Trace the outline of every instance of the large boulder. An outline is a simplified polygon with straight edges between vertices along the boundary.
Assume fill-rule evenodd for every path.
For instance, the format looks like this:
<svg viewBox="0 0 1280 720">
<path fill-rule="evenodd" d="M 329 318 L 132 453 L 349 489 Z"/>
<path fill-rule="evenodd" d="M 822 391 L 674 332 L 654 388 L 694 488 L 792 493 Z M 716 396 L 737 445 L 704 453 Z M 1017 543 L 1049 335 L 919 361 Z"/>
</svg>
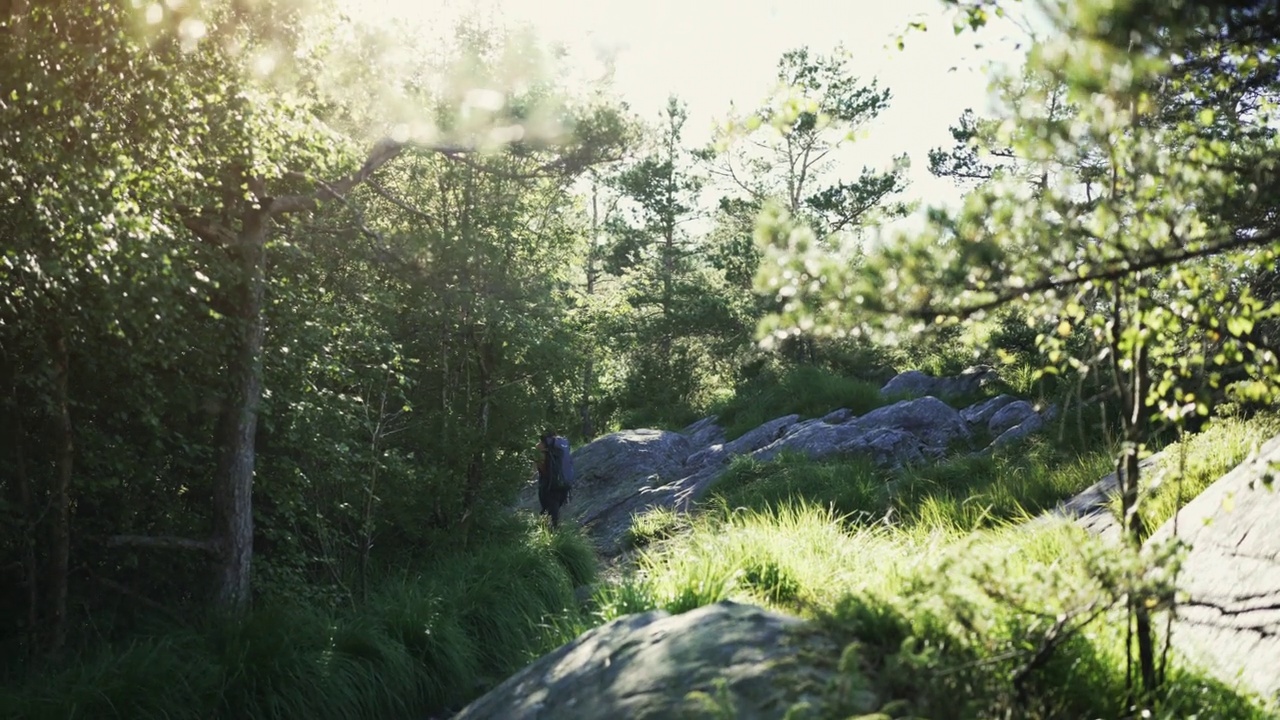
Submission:
<svg viewBox="0 0 1280 720">
<path fill-rule="evenodd" d="M 453 720 L 598 720 L 603 719 L 662 720 L 689 716 L 694 707 L 688 695 L 697 691 L 716 697 L 720 683 L 733 702 L 734 717 L 747 720 L 783 718 L 789 706 L 805 698 L 803 688 L 821 688 L 831 672 L 800 661 L 802 653 L 835 657 L 839 650 L 833 642 L 813 632 L 804 632 L 801 620 L 750 606 L 727 601 L 672 616 L 662 610 L 627 616 L 591 630 L 533 663 L 463 709 Z M 874 707 L 874 697 L 868 697 L 866 712 Z"/>
<path fill-rule="evenodd" d="M 1254 456 L 1244 461 L 1185 506 L 1176 516 L 1177 535 L 1192 546 L 1178 575 L 1178 588 L 1187 598 L 1177 606 L 1173 635 L 1174 646 L 1228 683 L 1237 681 L 1266 697 L 1280 699 L 1280 435 L 1266 442 Z M 1174 537 L 1175 519 L 1170 519 L 1153 534 L 1148 543 L 1161 543 Z"/>
<path fill-rule="evenodd" d="M 656 507 L 684 510 L 708 491 L 735 458 L 747 456 L 766 462 L 787 451 L 818 458 L 839 454 L 862 454 L 883 467 L 898 467 L 925 463 L 971 442 L 975 429 L 1003 431 L 987 450 L 1019 440 L 1042 426 L 1049 414 L 1037 412 L 1030 404 L 1007 395 L 984 401 L 958 411 L 936 396 L 926 395 L 885 405 L 858 417 L 847 409 L 836 410 L 823 417 L 803 420 L 796 414 L 775 418 L 728 442 L 715 417 L 705 418 L 679 431 L 631 430 L 606 435 L 573 453 L 577 480 L 565 515 L 586 527 L 601 553 L 610 556 L 622 551 L 625 536 L 634 515 Z M 927 385 L 960 396 L 981 389 L 995 377 L 991 369 L 980 366 L 954 378 L 931 378 L 922 374 L 903 373 L 899 378 L 930 378 L 917 384 L 917 389 Z M 535 486 L 531 483 L 522 496 L 522 507 L 538 512 Z"/>
<path fill-rule="evenodd" d="M 771 460 L 783 451 L 801 453 L 815 458 L 844 453 L 863 453 L 872 457 L 874 462 L 888 467 L 919 463 L 927 458 L 940 456 L 957 441 L 967 440 L 970 436 L 969 428 L 956 410 L 934 397 L 924 397 L 901 401 L 838 424 L 817 421 L 805 424 L 752 454 L 756 459 Z"/>
<path fill-rule="evenodd" d="M 1005 406 L 1018 400 L 1015 396 L 1000 393 L 998 396 L 977 402 L 961 410 L 961 417 L 973 428 L 987 426 L 991 418 Z"/>
<path fill-rule="evenodd" d="M 566 511 L 566 516 L 591 530 L 594 536 L 612 538 L 614 543 L 628 527 L 633 511 L 651 504 L 648 500 L 654 490 L 684 476 L 684 466 L 692 445 L 682 433 L 647 429 L 621 431 L 607 435 L 577 449 L 573 454 L 575 482 Z M 520 506 L 536 513 L 540 511 L 535 483 L 531 482 L 522 493 Z M 613 546 L 601 549 L 607 552 L 615 551 Z"/>
<path fill-rule="evenodd" d="M 718 423 L 718 417 L 713 415 L 698 421 L 681 430 L 680 434 L 687 438 L 690 444 L 692 453 L 711 445 L 724 442 L 724 430 Z"/>
<path fill-rule="evenodd" d="M 970 396 L 977 394 L 993 383 L 998 382 L 998 375 L 993 367 L 986 365 L 977 365 L 966 369 L 956 376 L 935 377 L 917 370 L 913 370 L 900 373 L 888 381 L 880 390 L 881 395 L 888 398 L 910 398 L 928 396 L 951 398 Z"/>
</svg>

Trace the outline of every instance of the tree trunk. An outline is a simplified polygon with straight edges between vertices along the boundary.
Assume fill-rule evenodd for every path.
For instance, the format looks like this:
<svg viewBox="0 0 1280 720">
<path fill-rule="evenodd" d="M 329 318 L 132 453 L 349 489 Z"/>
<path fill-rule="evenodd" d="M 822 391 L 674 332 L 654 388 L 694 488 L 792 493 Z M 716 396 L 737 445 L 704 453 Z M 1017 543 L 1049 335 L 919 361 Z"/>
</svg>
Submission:
<svg viewBox="0 0 1280 720">
<path fill-rule="evenodd" d="M 53 360 L 55 399 L 55 437 L 56 472 L 50 494 L 50 542 L 47 584 L 49 639 L 47 648 L 50 653 L 57 653 L 65 643 L 67 631 L 67 608 L 70 550 L 70 490 L 74 455 L 73 433 L 69 405 L 69 354 L 65 334 L 60 326 L 55 325 L 51 333 L 50 346 Z"/>
<path fill-rule="evenodd" d="M 219 421 L 219 451 L 214 486 L 214 533 L 221 549 L 216 598 L 222 607 L 236 611 L 243 609 L 249 601 L 253 537 L 252 490 L 255 462 L 255 441 L 262 386 L 261 368 L 264 337 L 265 246 L 267 214 L 266 209 L 247 209 L 244 214 L 234 250 L 242 281 L 233 291 L 236 326 L 235 345 L 229 369 L 227 396 Z"/>
<path fill-rule="evenodd" d="M 1139 343 L 1131 352 L 1132 369 L 1126 374 L 1121 365 L 1120 340 L 1126 322 L 1142 322 L 1141 294 L 1134 293 L 1135 306 L 1132 316 L 1126 319 L 1124 308 L 1125 292 L 1117 283 L 1113 300 L 1111 343 L 1112 368 L 1118 385 L 1123 402 L 1124 453 L 1118 463 L 1123 521 L 1126 539 L 1135 552 L 1140 550 L 1146 534 L 1145 524 L 1140 511 L 1140 451 L 1148 430 L 1148 413 L 1145 401 L 1149 383 L 1147 358 L 1144 347 Z M 1133 620 L 1139 655 L 1139 669 L 1144 695 L 1149 698 L 1157 688 L 1153 626 L 1145 597 L 1135 597 L 1131 592 L 1128 603 Z M 1135 282 L 1143 282 L 1140 275 Z"/>
<path fill-rule="evenodd" d="M 484 479 L 483 470 L 485 463 L 485 448 L 488 442 L 488 432 L 492 398 L 492 376 L 497 357 L 495 345 L 485 329 L 482 339 L 473 343 L 478 355 L 477 359 L 479 394 L 477 410 L 477 424 L 474 436 L 478 442 L 468 463 L 464 493 L 464 513 L 469 519 L 475 509 L 480 497 Z"/>
<path fill-rule="evenodd" d="M 1134 351 L 1132 380 L 1132 409 L 1128 420 L 1129 452 L 1125 459 L 1127 480 L 1126 487 L 1133 490 L 1133 504 L 1127 516 L 1127 529 L 1134 546 L 1140 549 L 1146 535 L 1145 523 L 1140 511 L 1138 494 L 1140 477 L 1140 460 L 1138 452 L 1148 433 L 1148 414 L 1145 400 L 1148 389 L 1148 361 L 1144 345 L 1138 344 Z M 1149 695 L 1155 692 L 1158 682 L 1155 663 L 1155 641 L 1150 613 L 1145 602 L 1139 602 L 1134 610 L 1139 654 L 1139 664 L 1144 690 Z M 1136 301 L 1141 302 L 1140 295 Z"/>
<path fill-rule="evenodd" d="M 35 550 L 35 511 L 30 479 L 26 471 L 26 433 L 21 410 L 22 405 L 18 400 L 17 368 L 9 365 L 7 383 L 11 390 L 10 396 L 12 403 L 0 409 L 4 411 L 11 420 L 7 435 L 12 442 L 13 482 L 13 491 L 21 519 L 22 553 L 22 563 L 27 592 L 26 627 L 29 652 L 38 646 L 36 634 L 40 613 L 39 570 Z"/>
<path fill-rule="evenodd" d="M 579 410 L 582 435 L 585 441 L 590 441 L 595 435 L 591 409 L 592 390 L 594 383 L 594 348 L 591 348 L 583 370 Z M 589 298 L 595 294 L 595 287 L 597 280 L 597 238 L 599 230 L 598 186 L 593 182 L 591 202 L 591 231 L 585 269 L 586 278 L 585 293 Z"/>
</svg>

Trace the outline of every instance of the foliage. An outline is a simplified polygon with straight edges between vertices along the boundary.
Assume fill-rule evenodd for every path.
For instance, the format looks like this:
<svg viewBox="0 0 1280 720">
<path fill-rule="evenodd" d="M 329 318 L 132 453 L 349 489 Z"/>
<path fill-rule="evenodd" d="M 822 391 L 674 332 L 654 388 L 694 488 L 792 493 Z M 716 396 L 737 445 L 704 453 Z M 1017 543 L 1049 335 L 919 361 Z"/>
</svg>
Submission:
<svg viewBox="0 0 1280 720">
<path fill-rule="evenodd" d="M 1280 314 L 1280 305 L 1255 297 L 1252 284 L 1236 280 L 1267 273 L 1280 251 L 1274 226 L 1275 136 L 1260 129 L 1274 123 L 1275 49 L 1280 37 L 1277 7 L 1192 2 L 1195 14 L 1144 3 L 1046 3 L 1059 37 L 1033 45 L 1022 82 L 1006 85 L 1008 108 L 996 123 L 965 117 L 954 133 L 961 147 L 932 157 L 934 171 L 980 180 L 958 211 L 930 210 L 928 230 L 884 244 L 869 258 L 833 254 L 807 223 L 784 210 L 766 221 L 761 231 L 774 240 L 761 285 L 775 290 L 781 309 L 767 326 L 776 338 L 799 326 L 836 335 L 862 331 L 899 332 L 955 324 L 1016 302 L 1044 331 L 1036 337 L 1047 358 L 1042 373 L 1100 377 L 1121 409 L 1120 492 L 1126 539 L 1135 555 L 1147 534 L 1138 459 L 1165 425 L 1182 426 L 1190 417 L 1203 416 L 1229 384 L 1265 405 L 1280 397 L 1277 353 L 1255 329 Z M 1150 598 L 1129 598 L 1142 692 L 1148 702 L 1159 692 Z M 999 2 L 956 3 L 971 25 L 979 26 Z M 999 167 L 984 163 L 974 149 L 1008 161 Z"/>
<path fill-rule="evenodd" d="M 790 414 L 799 414 L 802 418 L 821 417 L 836 408 L 847 408 L 858 416 L 887 403 L 879 392 L 880 384 L 840 376 L 815 366 L 799 365 L 776 371 L 764 372 L 743 385 L 734 396 L 712 410 L 725 430 L 726 438 L 732 440 L 767 421 Z"/>
<path fill-rule="evenodd" d="M 1151 558 L 1135 559 L 1061 520 L 1021 521 L 1092 483 L 1114 465 L 1109 452 L 1096 447 L 1078 458 L 1041 444 L 1023 457 L 961 460 L 887 479 L 849 459 L 818 463 L 788 457 L 771 464 L 737 463 L 687 531 L 640 553 L 636 575 L 597 590 L 597 611 L 606 619 L 655 607 L 675 612 L 726 598 L 754 602 L 818 620 L 819 631 L 839 639 L 845 649 L 839 658 L 806 658 L 838 673 L 816 704 L 792 709 L 800 717 L 830 717 L 865 711 L 868 696 L 887 716 L 968 717 L 1116 717 L 1125 715 L 1125 636 L 1116 624 L 1095 621 L 1121 611 L 1126 591 L 1167 592 L 1168 575 L 1150 571 Z M 1266 718 L 1258 700 L 1237 694 L 1175 657 L 1159 694 L 1150 701 L 1151 717 L 1220 716 Z M 1264 433 L 1269 425 L 1260 421 L 1250 431 Z M 1217 438 L 1205 436 L 1204 449 Z"/>
<path fill-rule="evenodd" d="M 712 489 L 712 497 L 731 508 L 779 508 L 799 501 L 824 506 L 853 525 L 877 523 L 945 526 L 970 531 L 1017 521 L 1052 508 L 1063 498 L 1090 485 L 1114 467 L 1106 455 L 1095 450 L 1080 454 L 1037 437 L 1029 446 L 987 456 L 962 456 L 933 465 L 888 472 L 860 457 L 812 460 L 802 456 L 784 455 L 769 463 L 742 457 L 734 461 Z"/>
<path fill-rule="evenodd" d="M 1144 486 L 1144 499 L 1138 511 L 1142 513 L 1144 530 L 1148 533 L 1154 532 L 1174 515 L 1176 511 L 1245 459 L 1262 444 L 1280 432 L 1280 419 L 1271 413 L 1246 420 L 1235 418 L 1216 419 L 1200 432 L 1161 448 L 1162 460 L 1153 470 Z M 1118 515 L 1121 509 L 1117 498 L 1112 504 L 1112 511 Z"/>
<path fill-rule="evenodd" d="M 594 555 L 583 537 L 529 525 L 518 535 L 487 544 L 483 550 L 453 555 L 419 572 L 387 580 L 372 592 L 368 603 L 340 612 L 280 600 L 256 609 L 244 618 L 211 619 L 186 627 L 161 626 L 117 647 L 101 649 L 83 661 L 0 692 L 0 707 L 7 716 L 33 718 L 412 718 L 459 707 L 535 657 L 565 641 L 578 622 L 573 587 L 594 577 Z"/>
<path fill-rule="evenodd" d="M 728 283 L 726 273 L 709 261 L 707 241 L 689 230 L 690 223 L 697 219 L 699 195 L 704 182 L 695 172 L 692 155 L 682 142 L 688 110 L 674 97 L 670 99 L 651 143 L 640 157 L 621 168 L 610 180 L 619 198 L 616 211 L 604 224 L 610 243 L 602 263 L 607 273 L 617 277 L 629 311 L 615 318 L 607 332 L 613 342 L 613 354 L 625 369 L 615 402 L 634 411 L 623 416 L 627 425 L 653 424 L 655 420 L 681 425 L 694 420 L 709 402 L 709 394 L 723 383 L 733 360 L 749 340 L 750 315 Z M 657 409 L 661 416 L 644 416 Z"/>
</svg>

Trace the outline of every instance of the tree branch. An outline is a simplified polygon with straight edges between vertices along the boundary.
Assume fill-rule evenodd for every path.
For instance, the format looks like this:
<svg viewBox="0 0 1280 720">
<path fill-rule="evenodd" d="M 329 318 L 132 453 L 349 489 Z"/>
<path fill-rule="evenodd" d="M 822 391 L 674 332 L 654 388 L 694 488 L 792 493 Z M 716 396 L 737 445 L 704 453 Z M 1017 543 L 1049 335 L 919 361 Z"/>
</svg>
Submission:
<svg viewBox="0 0 1280 720">
<path fill-rule="evenodd" d="M 398 208 L 424 221 L 435 224 L 436 219 L 428 213 L 391 194 L 380 182 L 370 178 L 365 185 L 382 198 Z"/>
<path fill-rule="evenodd" d="M 211 244 L 220 247 L 228 246 L 234 243 L 234 234 L 221 224 L 203 213 L 193 213 L 183 212 L 182 221 L 184 226 L 198 238 Z"/>
<path fill-rule="evenodd" d="M 381 167 L 401 154 L 407 146 L 405 143 L 385 138 L 376 143 L 362 165 L 356 171 L 345 177 L 328 184 L 320 183 L 326 191 L 339 197 L 366 180 Z M 315 209 L 319 193 L 304 194 L 283 196 L 272 199 L 270 205 L 273 215 Z M 448 147 L 430 147 L 441 152 L 459 149 Z"/>
<path fill-rule="evenodd" d="M 1186 261 L 1213 256 L 1225 252 L 1263 245 L 1280 239 L 1280 229 L 1273 229 L 1268 232 L 1250 236 L 1235 236 L 1229 240 L 1192 249 L 1183 248 L 1174 253 L 1154 255 L 1140 260 L 1122 259 L 1117 265 L 1081 275 L 1065 275 L 1051 276 L 1030 284 L 998 293 L 993 299 L 956 308 L 944 309 L 928 305 L 915 309 L 905 309 L 901 314 L 916 319 L 932 319 L 939 316 L 950 316 L 964 318 L 1005 305 L 1025 295 L 1063 289 L 1096 281 L 1115 280 L 1144 270 L 1170 267 Z"/>
</svg>

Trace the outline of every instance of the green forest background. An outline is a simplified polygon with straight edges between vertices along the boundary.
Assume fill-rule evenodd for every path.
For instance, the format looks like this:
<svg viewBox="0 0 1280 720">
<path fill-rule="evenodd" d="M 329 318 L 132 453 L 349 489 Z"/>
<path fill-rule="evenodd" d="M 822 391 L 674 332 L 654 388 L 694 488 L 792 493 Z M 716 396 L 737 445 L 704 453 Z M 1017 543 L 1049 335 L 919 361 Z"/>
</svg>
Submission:
<svg viewBox="0 0 1280 720">
<path fill-rule="evenodd" d="M 824 621 L 867 647 L 858 673 L 928 717 L 1124 715 L 1141 706 L 1174 718 L 1207 707 L 1234 717 L 1263 712 L 1256 702 L 1143 653 L 1131 679 L 1124 633 L 1082 622 L 1123 607 L 1157 637 L 1149 612 L 1168 597 L 1149 554 L 1054 563 L 1055 551 L 1085 542 L 1061 527 L 1020 536 L 1008 528 L 1119 468 L 1127 480 L 1118 506 L 1134 549 L 1174 510 L 1275 431 L 1279 232 L 1274 113 L 1280 10 L 1275 3 L 1043 2 L 1058 34 L 1032 44 L 1024 72 L 996 81 L 999 110 L 955 119 L 955 144 L 930 153 L 930 170 L 966 189 L 962 208 L 930 211 L 924 231 L 889 236 L 878 229 L 919 209 L 904 200 L 905 162 L 848 176 L 830 161 L 894 100 L 845 50 L 798 48 L 781 56 L 759 107 L 730 113 L 709 146 L 686 142 L 687 109 L 676 97 L 658 117 L 636 117 L 609 85 L 570 86 L 564 56 L 527 31 L 462 21 L 447 47 L 424 47 L 405 30 L 358 25 L 328 2 L 7 2 L 0 14 L 0 715 L 56 718 L 420 717 L 457 708 L 580 631 L 633 610 L 685 609 L 737 595 Z M 604 578 L 589 539 L 510 510 L 531 475 L 531 445 L 549 424 L 579 445 L 619 428 L 682 426 L 715 413 L 731 438 L 773 417 L 883 406 L 879 386 L 903 369 L 950 375 L 979 362 L 999 368 L 1003 390 L 1060 407 L 1057 424 L 1023 451 L 891 473 L 854 458 L 735 463 L 694 518 L 659 512 L 639 518 L 630 536 L 644 575 Z M 1138 458 L 1167 444 L 1186 450 L 1178 492 L 1139 483 Z M 961 33 L 1018 4 L 950 0 Z M 966 572 L 982 600 L 937 585 Z M 1020 547 L 1016 571 L 995 572 L 990 559 Z M 902 572 L 864 566 L 870 552 Z M 379 47 L 413 48 L 392 62 Z"/>
</svg>

